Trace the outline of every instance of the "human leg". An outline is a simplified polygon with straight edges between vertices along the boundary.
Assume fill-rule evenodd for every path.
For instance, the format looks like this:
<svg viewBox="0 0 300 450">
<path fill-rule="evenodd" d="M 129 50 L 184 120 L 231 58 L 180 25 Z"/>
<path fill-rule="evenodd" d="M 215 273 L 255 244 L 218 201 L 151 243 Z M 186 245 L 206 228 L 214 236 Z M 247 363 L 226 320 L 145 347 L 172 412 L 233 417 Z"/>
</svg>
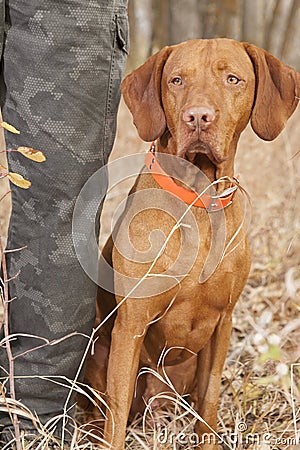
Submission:
<svg viewBox="0 0 300 450">
<path fill-rule="evenodd" d="M 32 187 L 27 191 L 12 187 L 13 212 L 10 225 L 8 250 L 28 245 L 24 251 L 8 254 L 9 277 L 13 277 L 20 269 L 20 275 L 10 283 L 10 298 L 17 297 L 10 305 L 10 333 L 36 335 L 52 341 L 77 332 L 78 335 L 65 339 L 58 344 L 27 352 L 43 342 L 37 339 L 20 336 L 11 344 L 15 360 L 16 395 L 32 412 L 36 412 L 43 424 L 62 413 L 70 390 L 63 386 L 63 376 L 71 380 L 75 377 L 88 340 L 82 334 L 89 335 L 93 326 L 96 286 L 83 271 L 78 263 L 72 242 L 71 226 L 74 203 L 85 181 L 106 162 L 114 140 L 117 105 L 119 101 L 119 86 L 126 60 L 127 30 L 126 0 L 83 1 L 39 0 L 10 0 L 7 4 L 7 32 L 3 55 L 3 75 L 6 91 L 3 107 L 3 119 L 21 130 L 21 136 L 6 134 L 7 148 L 14 148 L 24 145 L 43 150 L 47 162 L 38 165 L 21 159 L 18 154 L 9 154 L 10 170 L 20 173 L 32 182 Z M 1 364 L 5 366 L 5 349 L 1 348 Z M 11 422 L 6 415 L 1 421 L 4 426 Z M 71 408 L 74 400 L 73 395 L 68 401 Z M 48 377 L 52 381 L 47 381 L 40 376 Z"/>
</svg>

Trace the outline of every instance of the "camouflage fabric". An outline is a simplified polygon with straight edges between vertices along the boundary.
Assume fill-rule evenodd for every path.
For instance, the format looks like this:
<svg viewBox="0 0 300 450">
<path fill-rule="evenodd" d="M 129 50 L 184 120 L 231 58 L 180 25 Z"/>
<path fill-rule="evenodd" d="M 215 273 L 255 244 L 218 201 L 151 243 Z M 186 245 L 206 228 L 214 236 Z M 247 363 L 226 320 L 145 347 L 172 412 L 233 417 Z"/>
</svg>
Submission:
<svg viewBox="0 0 300 450">
<path fill-rule="evenodd" d="M 9 153 L 10 170 L 21 174 L 32 182 L 32 187 L 26 191 L 12 186 L 13 215 L 11 219 L 8 250 L 28 245 L 25 250 L 8 254 L 9 277 L 13 277 L 20 271 L 19 277 L 10 282 L 10 297 L 15 299 L 10 305 L 10 334 L 21 333 L 44 337 L 52 341 L 76 332 L 90 335 L 94 321 L 96 286 L 87 276 L 78 263 L 72 243 L 72 212 L 77 195 L 88 178 L 107 161 L 115 137 L 116 115 L 120 95 L 119 86 L 124 73 L 128 43 L 127 0 L 9 0 L 6 5 L 5 18 L 5 36 L 2 56 L 4 100 L 2 107 L 3 119 L 21 130 L 21 135 L 6 134 L 7 149 L 24 145 L 42 150 L 47 158 L 46 162 L 39 164 L 26 160 L 16 153 Z M 15 359 L 16 397 L 44 422 L 62 413 L 69 390 L 61 384 L 67 384 L 62 377 L 73 380 L 87 344 L 87 337 L 76 335 L 56 344 L 23 354 L 29 349 L 44 344 L 39 338 L 19 337 L 11 343 L 14 356 L 21 355 Z M 6 367 L 6 351 L 1 348 L 0 365 Z M 10 419 L 7 415 L 1 419 L 2 425 L 10 424 Z M 2 13 L 0 24 L 0 39 L 4 18 Z M 41 380 L 40 376 L 49 377 L 52 381 Z M 73 406 L 73 396 L 68 405 Z M 6 374 L 2 370 L 3 382 Z"/>
<path fill-rule="evenodd" d="M 5 13 L 5 0 L 0 0 L 0 15 L 1 19 L 0 26 L 0 53 L 2 53 L 2 49 L 4 36 L 4 32 L 5 20 L 4 21 Z"/>
</svg>

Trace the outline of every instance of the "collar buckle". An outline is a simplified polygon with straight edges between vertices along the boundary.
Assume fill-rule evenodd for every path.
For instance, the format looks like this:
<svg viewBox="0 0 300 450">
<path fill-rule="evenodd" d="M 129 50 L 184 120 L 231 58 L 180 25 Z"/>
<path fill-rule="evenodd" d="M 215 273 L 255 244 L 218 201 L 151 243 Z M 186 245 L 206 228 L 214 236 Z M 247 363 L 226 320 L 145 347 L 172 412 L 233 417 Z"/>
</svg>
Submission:
<svg viewBox="0 0 300 450">
<path fill-rule="evenodd" d="M 221 209 L 223 209 L 223 208 L 222 204 L 220 208 L 220 205 L 219 196 L 211 196 L 211 200 L 210 204 L 206 210 L 209 213 L 215 212 Z"/>
</svg>

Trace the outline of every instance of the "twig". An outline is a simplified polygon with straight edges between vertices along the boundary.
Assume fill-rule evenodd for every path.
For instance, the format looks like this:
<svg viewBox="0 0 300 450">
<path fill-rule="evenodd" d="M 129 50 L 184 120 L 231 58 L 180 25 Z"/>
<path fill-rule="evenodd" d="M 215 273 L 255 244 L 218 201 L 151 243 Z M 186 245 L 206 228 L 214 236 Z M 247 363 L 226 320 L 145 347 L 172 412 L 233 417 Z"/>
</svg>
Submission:
<svg viewBox="0 0 300 450">
<path fill-rule="evenodd" d="M 6 192 L 0 199 L 0 204 L 4 198 L 10 194 L 11 194 L 11 191 L 10 190 Z"/>
<path fill-rule="evenodd" d="M 0 342 L 0 346 L 6 343 L 8 339 L 10 341 L 15 340 L 19 337 L 27 338 L 36 339 L 42 340 L 44 343 L 36 346 L 14 356 L 13 359 L 15 360 L 19 357 L 23 357 L 27 354 L 32 352 L 43 348 L 47 346 L 53 346 L 58 344 L 71 337 L 78 336 L 82 336 L 87 338 L 87 339 L 91 338 L 89 336 L 82 333 L 76 332 L 74 332 L 69 334 L 58 339 L 53 340 L 51 341 L 46 338 L 39 336 L 23 333 L 10 334 L 9 336 L 5 336 Z M 10 302 L 14 299 L 10 299 L 9 302 Z"/>
<path fill-rule="evenodd" d="M 4 251 L 4 253 L 7 253 L 5 254 L 10 253 L 17 252 L 23 250 L 27 248 L 27 245 L 23 246 L 19 248 L 7 250 L 6 248 Z"/>
<path fill-rule="evenodd" d="M 7 149 L 0 151 L 0 155 L 2 153 L 8 153 L 17 152 L 17 150 L 15 149 Z"/>
<path fill-rule="evenodd" d="M 2 242 L 2 238 L 0 235 L 0 248 L 2 268 L 4 285 L 4 291 L 2 295 L 2 299 L 4 312 L 3 324 L 5 337 L 9 337 L 9 310 L 8 305 L 9 303 L 8 278 L 6 260 L 3 246 Z M 14 377 L 14 360 L 10 343 L 10 340 L 8 339 L 5 344 L 9 363 L 9 371 L 10 397 L 14 400 L 16 400 L 15 388 Z M 17 413 L 13 413 L 13 424 L 15 433 L 16 445 L 17 450 L 21 450 L 21 444 L 20 427 Z"/>
</svg>

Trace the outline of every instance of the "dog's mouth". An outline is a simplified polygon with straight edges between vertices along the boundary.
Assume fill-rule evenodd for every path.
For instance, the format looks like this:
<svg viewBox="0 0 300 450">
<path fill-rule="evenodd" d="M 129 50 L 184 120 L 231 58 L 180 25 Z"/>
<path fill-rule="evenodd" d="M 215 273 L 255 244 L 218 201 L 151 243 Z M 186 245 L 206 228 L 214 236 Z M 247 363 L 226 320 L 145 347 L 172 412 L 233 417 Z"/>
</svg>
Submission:
<svg viewBox="0 0 300 450">
<path fill-rule="evenodd" d="M 201 170 L 207 177 L 211 182 L 216 180 L 216 176 L 217 166 L 222 163 L 225 159 L 219 156 L 218 148 L 215 150 L 214 148 L 205 142 L 201 141 L 198 141 L 191 144 L 181 151 L 179 152 L 178 156 L 179 156 L 191 163 Z"/>
<path fill-rule="evenodd" d="M 203 153 L 197 152 L 187 152 L 184 157 L 184 159 L 185 159 L 194 165 L 202 171 L 206 176 L 209 180 L 211 182 L 215 181 L 216 179 L 216 166 L 209 157 L 209 156 Z"/>
<path fill-rule="evenodd" d="M 218 146 L 212 145 L 206 142 L 201 140 L 196 140 L 198 141 L 192 143 L 185 148 L 180 151 L 180 156 L 192 163 L 195 164 L 201 155 L 206 157 L 210 160 L 212 164 L 217 165 L 223 163 L 227 158 L 220 155 L 220 151 Z"/>
</svg>

